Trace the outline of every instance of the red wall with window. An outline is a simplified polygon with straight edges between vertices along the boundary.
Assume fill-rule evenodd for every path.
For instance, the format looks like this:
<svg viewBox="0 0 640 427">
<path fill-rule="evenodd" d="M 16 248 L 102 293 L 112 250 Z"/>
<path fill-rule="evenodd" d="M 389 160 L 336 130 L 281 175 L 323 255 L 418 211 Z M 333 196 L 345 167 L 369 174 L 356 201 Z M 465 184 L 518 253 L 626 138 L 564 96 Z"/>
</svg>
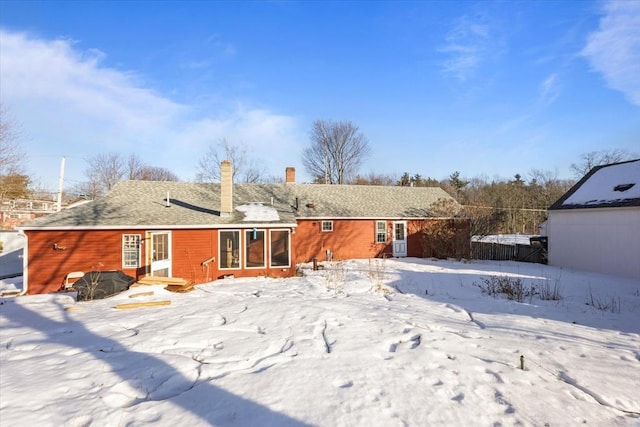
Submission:
<svg viewBox="0 0 640 427">
<path fill-rule="evenodd" d="M 299 219 L 297 228 L 293 238 L 295 250 L 295 263 L 309 263 L 315 256 L 320 261 L 327 261 L 327 249 L 332 252 L 333 260 L 339 260 L 357 258 L 368 258 L 386 256 L 393 256 L 392 239 L 392 228 L 393 220 L 386 220 L 387 236 L 387 243 L 376 243 L 377 225 L 377 220 L 364 220 L 337 219 L 333 220 L 333 231 L 322 231 L 322 220 L 303 220 Z M 407 257 L 418 257 L 431 256 L 429 248 L 425 246 L 423 232 L 425 228 L 432 227 L 445 221 L 448 227 L 454 227 L 457 241 L 463 244 L 468 238 L 468 221 L 459 221 L 454 224 L 446 220 L 408 220 L 406 232 L 407 248 Z"/>
<path fill-rule="evenodd" d="M 95 271 L 122 270 L 128 275 L 140 280 L 147 272 L 149 261 L 146 247 L 150 243 L 144 230 L 104 230 L 44 231 L 24 231 L 27 236 L 28 294 L 55 292 L 61 289 L 66 275 L 72 271 Z M 240 230 L 240 250 L 243 254 L 238 269 L 222 269 L 218 245 L 219 230 L 215 229 L 200 230 L 171 230 L 171 245 L 172 275 L 196 283 L 205 283 L 222 277 L 229 274 L 239 277 L 268 276 L 285 277 L 295 274 L 295 263 L 286 264 L 284 250 L 289 241 L 283 242 L 282 232 L 276 236 L 274 249 L 280 256 L 271 267 L 270 229 L 262 229 L 266 240 L 266 245 L 250 245 L 253 260 L 264 259 L 264 267 L 259 268 L 245 269 L 245 229 Z M 140 247 L 140 266 L 136 268 L 123 268 L 123 234 L 133 234 L 140 235 L 142 240 Z"/>
<path fill-rule="evenodd" d="M 335 260 L 392 256 L 392 236 L 388 233 L 386 243 L 376 243 L 376 220 L 332 220 L 333 231 L 322 231 L 322 221 L 301 219 L 293 232 L 289 229 L 258 229 L 264 233 L 265 244 L 252 242 L 252 229 L 235 229 L 240 234 L 237 249 L 239 256 L 237 268 L 224 268 L 223 259 L 225 252 L 220 250 L 219 243 L 220 229 L 171 230 L 171 241 L 172 277 L 180 277 L 197 284 L 211 281 L 229 275 L 240 277 L 268 276 L 285 277 L 293 275 L 297 263 L 310 262 L 315 256 L 321 261 L 327 260 L 327 249 Z M 146 247 L 149 243 L 145 230 L 85 230 L 63 231 L 25 230 L 27 236 L 28 292 L 32 294 L 59 291 L 67 273 L 73 271 L 122 270 L 128 275 L 139 279 L 147 273 L 148 260 Z M 434 221 L 407 221 L 407 255 L 414 257 L 430 256 L 424 245 L 423 228 L 439 223 Z M 123 234 L 136 234 L 141 236 L 143 242 L 140 246 L 140 266 L 136 268 L 123 268 Z M 462 241 L 468 238 L 468 222 L 457 222 L 450 225 L 456 229 Z M 247 254 L 252 261 L 264 259 L 264 267 L 247 269 Z M 387 230 L 391 230 L 393 220 L 387 220 Z M 287 249 L 291 261 L 287 266 Z M 245 245 L 249 241 L 249 252 Z"/>
<path fill-rule="evenodd" d="M 334 260 L 339 260 L 353 258 L 368 258 L 381 256 L 383 252 L 391 256 L 391 235 L 386 243 L 376 243 L 376 220 L 347 220 L 339 219 L 333 221 L 333 231 L 322 231 L 322 220 L 299 220 L 293 239 L 295 250 L 295 263 L 310 262 L 315 256 L 319 260 L 323 261 L 327 259 L 327 250 L 331 251 Z"/>
<path fill-rule="evenodd" d="M 144 274 L 144 269 L 122 269 L 122 234 L 145 234 L 139 230 L 128 230 L 108 231 L 94 230 L 90 231 L 82 230 L 73 231 L 24 231 L 27 238 L 27 247 L 25 253 L 27 257 L 28 273 L 28 294 L 35 294 L 59 291 L 62 286 L 66 274 L 72 271 L 92 271 L 123 270 L 127 275 L 138 278 Z"/>
</svg>

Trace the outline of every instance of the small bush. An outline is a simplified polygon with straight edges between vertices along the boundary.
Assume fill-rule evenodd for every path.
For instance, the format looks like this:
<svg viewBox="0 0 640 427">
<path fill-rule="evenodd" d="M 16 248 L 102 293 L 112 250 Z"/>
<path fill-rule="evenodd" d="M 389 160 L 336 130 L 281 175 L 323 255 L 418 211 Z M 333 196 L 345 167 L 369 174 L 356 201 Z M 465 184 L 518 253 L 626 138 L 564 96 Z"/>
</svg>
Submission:
<svg viewBox="0 0 640 427">
<path fill-rule="evenodd" d="M 347 270 L 345 264 L 341 261 L 337 261 L 328 264 L 326 280 L 327 280 L 327 288 L 332 291 L 336 294 L 343 293 L 343 286 L 346 282 Z"/>
<path fill-rule="evenodd" d="M 502 295 L 506 296 L 508 300 L 513 300 L 519 302 L 523 302 L 526 297 L 531 299 L 536 293 L 535 285 L 528 286 L 524 284 L 520 278 L 513 278 L 506 276 L 491 276 L 488 278 L 484 278 L 480 284 L 475 283 L 481 290 L 485 294 L 495 297 Z"/>
<path fill-rule="evenodd" d="M 386 257 L 379 259 L 369 259 L 368 276 L 371 282 L 371 289 L 372 291 L 385 294 L 390 293 L 390 289 L 384 285 L 386 270 L 385 263 L 386 265 Z"/>
<path fill-rule="evenodd" d="M 620 314 L 621 310 L 621 302 L 619 296 L 617 299 L 612 297 L 608 299 L 602 300 L 594 296 L 590 287 L 590 300 L 585 304 L 592 306 L 598 310 L 603 311 Z"/>
<path fill-rule="evenodd" d="M 552 301 L 558 301 L 563 298 L 560 285 L 557 282 L 552 286 L 547 282 L 540 286 L 539 291 L 539 296 L 541 300 Z"/>
</svg>

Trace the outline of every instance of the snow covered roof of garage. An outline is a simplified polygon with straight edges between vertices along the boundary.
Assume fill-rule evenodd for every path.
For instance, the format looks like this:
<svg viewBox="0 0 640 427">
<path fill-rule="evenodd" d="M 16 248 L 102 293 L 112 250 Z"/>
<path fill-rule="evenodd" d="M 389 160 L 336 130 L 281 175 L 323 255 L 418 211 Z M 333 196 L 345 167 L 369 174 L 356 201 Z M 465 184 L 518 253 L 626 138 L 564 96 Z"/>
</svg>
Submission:
<svg viewBox="0 0 640 427">
<path fill-rule="evenodd" d="M 595 167 L 548 209 L 550 210 L 607 207 L 617 207 L 640 206 L 640 159 Z"/>
</svg>

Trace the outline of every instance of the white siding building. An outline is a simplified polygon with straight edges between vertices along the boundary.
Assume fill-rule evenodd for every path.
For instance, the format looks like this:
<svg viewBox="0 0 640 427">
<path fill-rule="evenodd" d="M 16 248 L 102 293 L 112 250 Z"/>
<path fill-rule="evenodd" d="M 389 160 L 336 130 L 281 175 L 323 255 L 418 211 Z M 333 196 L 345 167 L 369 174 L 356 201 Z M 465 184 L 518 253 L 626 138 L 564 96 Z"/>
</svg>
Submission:
<svg viewBox="0 0 640 427">
<path fill-rule="evenodd" d="M 640 280 L 640 159 L 632 161 L 617 163 L 594 168 L 562 197 L 549 208 L 547 225 L 549 265 L 559 266 L 633 278 Z"/>
</svg>

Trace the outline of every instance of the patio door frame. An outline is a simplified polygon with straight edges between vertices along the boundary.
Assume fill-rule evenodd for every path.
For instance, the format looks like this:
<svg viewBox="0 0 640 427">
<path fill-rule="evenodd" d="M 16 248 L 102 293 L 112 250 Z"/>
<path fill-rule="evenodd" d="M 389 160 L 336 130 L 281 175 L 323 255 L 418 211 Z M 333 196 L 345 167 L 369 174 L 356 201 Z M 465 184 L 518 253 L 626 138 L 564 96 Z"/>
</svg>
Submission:
<svg viewBox="0 0 640 427">
<path fill-rule="evenodd" d="M 394 257 L 407 257 L 407 221 L 394 221 L 392 224 L 392 252 Z"/>
<path fill-rule="evenodd" d="M 172 277 L 172 270 L 171 231 L 154 231 L 152 232 L 148 232 L 147 235 L 149 244 L 147 246 L 148 274 L 153 277 Z M 166 235 L 166 241 L 164 242 L 159 241 L 158 239 L 163 239 Z M 158 273 L 166 270 L 166 276 Z M 161 252 L 156 255 L 156 247 Z"/>
</svg>

